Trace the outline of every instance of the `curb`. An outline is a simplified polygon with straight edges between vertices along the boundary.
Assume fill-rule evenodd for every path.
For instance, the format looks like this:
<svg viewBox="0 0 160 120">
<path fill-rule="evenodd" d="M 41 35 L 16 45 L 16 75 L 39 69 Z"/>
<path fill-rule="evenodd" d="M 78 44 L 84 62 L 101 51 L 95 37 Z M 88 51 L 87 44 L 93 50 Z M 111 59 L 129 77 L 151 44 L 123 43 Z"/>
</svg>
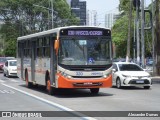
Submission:
<svg viewBox="0 0 160 120">
<path fill-rule="evenodd" d="M 160 76 L 153 76 L 155 77 L 151 77 L 152 81 L 152 84 L 160 84 Z"/>
</svg>

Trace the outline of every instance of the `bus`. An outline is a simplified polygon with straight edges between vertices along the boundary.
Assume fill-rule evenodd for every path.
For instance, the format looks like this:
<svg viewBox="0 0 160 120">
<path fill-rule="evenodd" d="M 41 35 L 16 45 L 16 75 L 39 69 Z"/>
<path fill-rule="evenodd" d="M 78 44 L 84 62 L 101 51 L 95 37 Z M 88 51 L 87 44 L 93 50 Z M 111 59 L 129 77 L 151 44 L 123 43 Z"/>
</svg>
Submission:
<svg viewBox="0 0 160 120">
<path fill-rule="evenodd" d="M 48 91 L 48 94 L 54 94 L 57 88 L 90 89 L 91 94 L 98 94 L 100 88 L 112 87 L 112 47 L 111 34 L 111 30 L 104 28 L 100 27 L 80 26 L 69 26 L 67 27 L 62 27 L 49 30 L 41 32 L 20 37 L 18 37 L 17 42 L 17 74 L 22 80 L 26 81 L 26 86 L 30 88 L 35 85 L 41 85 L 46 86 L 46 90 Z"/>
</svg>

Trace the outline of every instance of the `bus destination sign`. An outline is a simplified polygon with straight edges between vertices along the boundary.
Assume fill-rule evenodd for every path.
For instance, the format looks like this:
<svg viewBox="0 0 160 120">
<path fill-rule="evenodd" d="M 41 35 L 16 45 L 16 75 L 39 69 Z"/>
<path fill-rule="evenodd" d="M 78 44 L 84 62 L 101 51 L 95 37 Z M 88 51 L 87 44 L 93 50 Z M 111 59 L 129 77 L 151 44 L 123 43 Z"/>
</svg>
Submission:
<svg viewBox="0 0 160 120">
<path fill-rule="evenodd" d="M 94 31 L 96 30 L 68 30 L 68 35 L 71 36 L 75 36 L 73 35 L 78 36 L 102 36 L 103 35 L 103 31 L 98 30 Z"/>
</svg>

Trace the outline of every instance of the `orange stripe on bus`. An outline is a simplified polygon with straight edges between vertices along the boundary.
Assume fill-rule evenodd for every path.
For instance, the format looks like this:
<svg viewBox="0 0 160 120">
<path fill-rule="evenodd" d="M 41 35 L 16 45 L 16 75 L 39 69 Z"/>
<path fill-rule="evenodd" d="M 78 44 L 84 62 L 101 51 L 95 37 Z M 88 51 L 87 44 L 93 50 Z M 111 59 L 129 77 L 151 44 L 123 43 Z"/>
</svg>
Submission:
<svg viewBox="0 0 160 120">
<path fill-rule="evenodd" d="M 112 85 L 112 75 L 108 76 L 110 77 L 97 79 L 95 80 L 96 79 L 90 80 L 91 79 L 87 80 L 87 78 L 83 80 L 78 79 L 76 80 L 66 78 L 60 74 L 57 74 L 58 77 L 59 75 L 58 80 L 58 88 L 100 88 L 111 87 Z M 103 84 L 100 86 L 83 86 L 77 87 L 72 84 L 77 83 L 77 84 L 80 83 L 99 83 L 98 82 Z"/>
</svg>

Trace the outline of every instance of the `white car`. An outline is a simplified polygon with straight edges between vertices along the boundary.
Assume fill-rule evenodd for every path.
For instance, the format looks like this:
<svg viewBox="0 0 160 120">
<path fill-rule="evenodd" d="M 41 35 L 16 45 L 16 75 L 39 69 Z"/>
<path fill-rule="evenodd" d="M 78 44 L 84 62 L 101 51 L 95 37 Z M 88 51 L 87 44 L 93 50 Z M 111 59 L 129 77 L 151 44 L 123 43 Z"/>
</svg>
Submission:
<svg viewBox="0 0 160 120">
<path fill-rule="evenodd" d="M 145 88 L 143 89 L 149 89 L 152 84 L 151 77 L 150 79 L 150 74 L 144 71 L 141 67 L 134 63 L 124 62 L 116 62 L 118 63 L 113 63 L 112 72 L 112 81 L 114 86 L 115 84 L 117 88 L 120 88 L 124 86 L 140 86 Z"/>
<path fill-rule="evenodd" d="M 10 77 L 11 76 L 17 76 L 17 60 L 7 60 L 4 65 L 4 69 L 3 67 L 4 71 L 4 76 Z"/>
</svg>

